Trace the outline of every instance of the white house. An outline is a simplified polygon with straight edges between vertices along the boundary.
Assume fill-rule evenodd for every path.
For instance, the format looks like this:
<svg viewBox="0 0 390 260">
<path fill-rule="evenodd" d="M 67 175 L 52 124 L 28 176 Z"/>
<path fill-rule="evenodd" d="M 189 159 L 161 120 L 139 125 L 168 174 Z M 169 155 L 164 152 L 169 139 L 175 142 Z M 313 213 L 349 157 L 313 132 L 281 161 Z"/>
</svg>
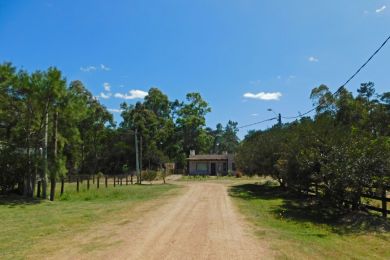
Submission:
<svg viewBox="0 0 390 260">
<path fill-rule="evenodd" d="M 188 159 L 187 157 L 188 167 L 188 171 L 190 175 L 226 175 L 230 172 L 231 174 L 235 174 L 236 169 L 234 161 L 234 155 L 225 153 L 221 154 L 200 154 L 196 155 L 194 150 L 192 150 Z"/>
</svg>

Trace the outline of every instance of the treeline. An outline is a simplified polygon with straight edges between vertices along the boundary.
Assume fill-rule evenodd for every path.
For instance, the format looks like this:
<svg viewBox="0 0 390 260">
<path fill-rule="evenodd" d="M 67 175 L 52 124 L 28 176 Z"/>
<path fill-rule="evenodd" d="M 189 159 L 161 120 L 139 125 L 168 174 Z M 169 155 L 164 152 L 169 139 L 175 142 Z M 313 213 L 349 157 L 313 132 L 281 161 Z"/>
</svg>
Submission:
<svg viewBox="0 0 390 260">
<path fill-rule="evenodd" d="M 310 97 L 317 108 L 315 118 L 305 117 L 293 122 L 262 131 L 251 131 L 244 139 L 238 153 L 237 164 L 247 174 L 257 174 L 270 175 L 278 181 L 282 187 L 302 190 L 306 190 L 314 185 L 322 187 L 323 191 L 320 195 L 324 200 L 332 201 L 336 205 L 341 206 L 345 201 L 349 201 L 355 207 L 359 207 L 362 193 L 369 193 L 390 185 L 390 92 L 376 94 L 373 82 L 361 84 L 356 97 L 344 87 L 335 96 L 330 92 L 327 86 L 323 85 L 313 89 Z"/>
<path fill-rule="evenodd" d="M 239 142 L 237 135 L 237 123 L 229 121 L 225 128 L 219 123 L 215 129 L 207 128 L 205 116 L 212 110 L 199 93 L 188 93 L 185 101 L 171 100 L 157 88 L 151 88 L 143 101 L 135 104 L 121 104 L 123 121 L 118 124 L 113 120 L 113 116 L 84 85 L 81 81 L 73 81 L 68 84 L 61 72 L 56 68 L 30 73 L 24 70 L 18 70 L 10 63 L 0 64 L 0 192 L 17 190 L 26 196 L 33 196 L 37 180 L 40 179 L 43 185 L 42 196 L 46 197 L 48 177 L 51 183 L 50 198 L 54 196 L 56 180 L 66 175 L 93 175 L 97 174 L 116 175 L 135 170 L 135 132 L 137 132 L 140 156 L 139 162 L 142 169 L 156 169 L 162 167 L 164 162 L 175 162 L 177 166 L 183 168 L 190 150 L 194 149 L 198 152 L 217 153 L 224 151 L 234 152 Z"/>
</svg>

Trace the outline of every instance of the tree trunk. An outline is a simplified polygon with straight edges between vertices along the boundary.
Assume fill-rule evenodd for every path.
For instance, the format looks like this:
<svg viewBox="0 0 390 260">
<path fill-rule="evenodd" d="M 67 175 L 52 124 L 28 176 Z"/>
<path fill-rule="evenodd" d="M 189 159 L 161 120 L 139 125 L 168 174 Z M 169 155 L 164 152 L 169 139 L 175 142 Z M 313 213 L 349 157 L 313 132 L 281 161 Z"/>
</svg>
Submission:
<svg viewBox="0 0 390 260">
<path fill-rule="evenodd" d="M 140 179 L 139 184 L 142 184 L 142 171 L 143 167 L 142 164 L 143 159 L 142 154 L 142 148 L 143 142 L 142 133 L 140 136 L 140 164 L 139 162 L 140 166 Z"/>
<path fill-rule="evenodd" d="M 44 154 L 43 165 L 42 182 L 42 198 L 45 199 L 47 198 L 47 177 L 48 165 L 47 161 L 48 143 L 48 112 L 46 112 L 45 132 L 44 143 Z"/>
<path fill-rule="evenodd" d="M 32 134 L 28 133 L 27 140 L 27 151 L 26 149 L 27 157 L 27 169 L 24 175 L 23 188 L 23 196 L 30 197 L 32 192 L 32 172 L 31 153 L 30 149 L 31 143 L 31 135 Z"/>
<path fill-rule="evenodd" d="M 37 165 L 38 158 L 37 153 L 38 155 L 38 150 L 39 149 L 35 148 L 34 156 L 35 166 L 34 172 L 32 178 L 31 186 L 31 190 L 30 197 L 33 198 L 34 196 L 35 189 L 36 183 L 36 179 L 38 172 L 38 163 Z"/>
<path fill-rule="evenodd" d="M 135 140 L 134 138 L 135 142 L 135 146 L 136 158 L 136 169 L 137 179 L 137 183 L 140 183 L 140 174 L 141 176 L 139 169 L 139 163 L 138 146 L 138 132 L 136 128 L 135 131 Z"/>
<path fill-rule="evenodd" d="M 53 136 L 53 154 L 52 163 L 54 167 L 52 167 L 52 168 L 54 172 L 51 172 L 51 180 L 50 199 L 52 201 L 54 201 L 56 184 L 56 178 L 57 172 L 54 170 L 58 170 L 56 169 L 57 157 L 57 150 L 58 122 L 58 111 L 55 111 L 54 115 L 54 119 Z"/>
<path fill-rule="evenodd" d="M 56 184 L 56 179 L 52 177 L 51 178 L 50 183 L 51 181 L 50 196 L 50 201 L 54 201 L 55 192 Z"/>
</svg>

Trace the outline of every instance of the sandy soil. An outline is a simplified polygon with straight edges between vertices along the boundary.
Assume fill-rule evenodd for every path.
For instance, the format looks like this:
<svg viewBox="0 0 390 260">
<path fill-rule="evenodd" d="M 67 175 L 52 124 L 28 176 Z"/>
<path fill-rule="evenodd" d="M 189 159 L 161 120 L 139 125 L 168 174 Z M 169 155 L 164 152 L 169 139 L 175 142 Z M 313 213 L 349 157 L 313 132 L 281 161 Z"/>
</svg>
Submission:
<svg viewBox="0 0 390 260">
<path fill-rule="evenodd" d="M 184 183 L 186 187 L 184 193 L 160 204 L 154 205 L 150 203 L 143 209 L 139 209 L 142 218 L 134 220 L 122 220 L 120 224 L 109 224 L 89 234 L 80 235 L 74 238 L 72 247 L 62 250 L 52 258 L 79 259 L 266 259 L 272 258 L 263 242 L 259 242 L 251 233 L 246 223 L 237 212 L 227 193 L 227 187 L 223 184 L 202 182 Z M 98 241 L 103 241 L 100 247 Z"/>
</svg>

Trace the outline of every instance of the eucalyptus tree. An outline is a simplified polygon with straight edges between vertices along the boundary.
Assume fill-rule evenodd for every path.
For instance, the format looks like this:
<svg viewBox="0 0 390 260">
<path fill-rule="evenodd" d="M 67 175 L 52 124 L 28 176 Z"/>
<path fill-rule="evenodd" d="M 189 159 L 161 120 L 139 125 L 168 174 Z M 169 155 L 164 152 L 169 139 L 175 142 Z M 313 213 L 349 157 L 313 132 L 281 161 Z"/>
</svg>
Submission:
<svg viewBox="0 0 390 260">
<path fill-rule="evenodd" d="M 183 147 L 183 151 L 187 156 L 191 150 L 195 150 L 201 152 L 208 152 L 206 147 L 210 147 L 212 140 L 211 136 L 206 133 L 205 129 L 206 121 L 205 117 L 211 110 L 211 109 L 206 101 L 202 99 L 201 95 L 198 93 L 188 93 L 186 96 L 186 103 L 182 103 L 179 108 L 177 112 L 178 118 L 176 119 L 176 123 L 182 137 Z"/>
</svg>

